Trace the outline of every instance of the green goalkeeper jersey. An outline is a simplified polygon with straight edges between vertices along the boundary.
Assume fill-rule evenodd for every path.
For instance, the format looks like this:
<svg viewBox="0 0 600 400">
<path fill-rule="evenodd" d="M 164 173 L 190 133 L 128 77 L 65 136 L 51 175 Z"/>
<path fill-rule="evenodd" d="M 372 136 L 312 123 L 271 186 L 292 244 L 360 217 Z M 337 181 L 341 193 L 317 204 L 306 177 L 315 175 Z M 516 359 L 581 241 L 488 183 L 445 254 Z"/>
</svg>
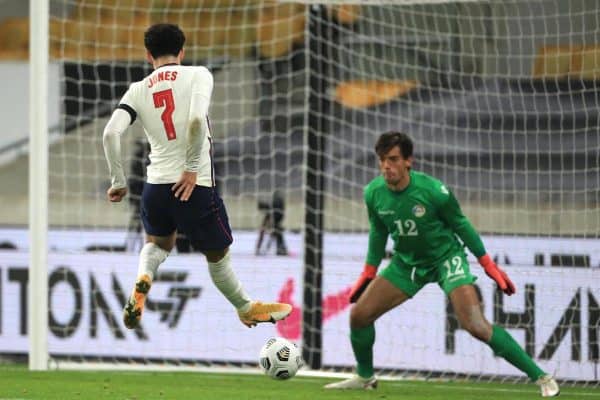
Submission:
<svg viewBox="0 0 600 400">
<path fill-rule="evenodd" d="M 464 243 L 475 256 L 479 257 L 485 254 L 485 248 L 478 234 L 469 221 L 463 214 L 455 197 L 440 181 L 424 173 L 410 171 L 410 183 L 403 191 L 393 191 L 388 188 L 382 175 L 374 179 L 365 187 L 364 197 L 367 207 L 370 226 L 368 251 L 366 263 L 378 267 L 384 255 L 386 242 L 389 234 L 394 242 L 394 252 L 392 261 L 401 266 L 415 267 L 430 266 L 441 260 L 450 253 L 462 249 Z"/>
</svg>

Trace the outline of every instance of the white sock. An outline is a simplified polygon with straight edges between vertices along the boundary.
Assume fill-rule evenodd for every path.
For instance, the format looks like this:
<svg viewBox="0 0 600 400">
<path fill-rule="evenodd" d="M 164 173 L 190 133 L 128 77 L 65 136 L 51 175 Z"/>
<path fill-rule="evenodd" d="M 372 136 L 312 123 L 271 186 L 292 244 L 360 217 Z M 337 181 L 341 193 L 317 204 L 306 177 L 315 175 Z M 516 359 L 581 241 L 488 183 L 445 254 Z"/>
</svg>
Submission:
<svg viewBox="0 0 600 400">
<path fill-rule="evenodd" d="M 140 275 L 147 274 L 153 281 L 156 274 L 158 268 L 161 263 L 163 263 L 169 254 L 168 252 L 157 245 L 148 241 L 142 248 L 140 252 L 138 271 L 138 278 Z"/>
<path fill-rule="evenodd" d="M 243 312 L 248 311 L 251 305 L 251 301 L 248 295 L 243 288 L 241 282 L 239 281 L 230 265 L 230 255 L 228 251 L 227 253 L 222 259 L 217 262 L 208 262 L 209 271 L 212 281 L 219 290 L 238 311 Z"/>
</svg>

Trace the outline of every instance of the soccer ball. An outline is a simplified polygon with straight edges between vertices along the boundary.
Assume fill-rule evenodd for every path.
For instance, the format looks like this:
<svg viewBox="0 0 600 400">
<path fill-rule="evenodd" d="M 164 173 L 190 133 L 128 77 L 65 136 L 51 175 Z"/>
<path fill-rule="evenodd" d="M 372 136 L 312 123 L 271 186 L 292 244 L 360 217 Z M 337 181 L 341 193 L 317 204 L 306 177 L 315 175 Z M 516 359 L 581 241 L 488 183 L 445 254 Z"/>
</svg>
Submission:
<svg viewBox="0 0 600 400">
<path fill-rule="evenodd" d="M 260 351 L 260 365 L 263 371 L 273 379 L 285 380 L 294 377 L 298 370 L 303 364 L 299 348 L 292 342 L 284 338 L 278 337 L 269 339 Z"/>
</svg>

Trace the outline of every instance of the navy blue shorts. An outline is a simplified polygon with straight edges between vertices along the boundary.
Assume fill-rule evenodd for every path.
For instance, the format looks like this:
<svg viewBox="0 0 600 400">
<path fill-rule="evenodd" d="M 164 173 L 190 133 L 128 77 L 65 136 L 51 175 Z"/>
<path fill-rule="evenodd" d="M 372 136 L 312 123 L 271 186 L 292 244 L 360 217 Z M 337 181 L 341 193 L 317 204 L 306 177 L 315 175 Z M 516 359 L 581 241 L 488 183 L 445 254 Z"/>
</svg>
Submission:
<svg viewBox="0 0 600 400">
<path fill-rule="evenodd" d="M 183 202 L 176 198 L 171 189 L 174 184 L 154 184 L 144 183 L 141 201 L 141 217 L 146 233 L 155 236 L 170 236 L 175 230 L 186 235 L 196 249 L 201 250 L 221 250 L 227 248 L 233 241 L 226 210 L 222 200 L 214 188 L 196 186 L 187 202 Z"/>
</svg>

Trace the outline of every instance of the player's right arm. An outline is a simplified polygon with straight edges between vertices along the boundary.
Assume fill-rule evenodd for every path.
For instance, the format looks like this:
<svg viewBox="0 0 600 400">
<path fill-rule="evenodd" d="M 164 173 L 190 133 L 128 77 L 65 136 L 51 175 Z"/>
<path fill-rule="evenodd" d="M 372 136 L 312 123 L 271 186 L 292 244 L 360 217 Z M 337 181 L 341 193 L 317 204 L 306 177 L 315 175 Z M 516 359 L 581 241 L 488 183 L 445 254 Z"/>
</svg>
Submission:
<svg viewBox="0 0 600 400">
<path fill-rule="evenodd" d="M 372 192 L 366 189 L 364 196 L 368 214 L 369 224 L 369 235 L 367 255 L 365 264 L 362 273 L 352 287 L 350 294 L 350 302 L 353 303 L 357 301 L 371 281 L 375 278 L 377 269 L 385 254 L 385 247 L 388 236 L 388 232 L 387 228 L 380 219 L 372 205 Z"/>
<path fill-rule="evenodd" d="M 372 192 L 365 192 L 365 200 L 369 222 L 369 235 L 367 255 L 365 264 L 377 268 L 381 262 L 385 255 L 385 247 L 389 233 L 387 228 L 383 222 L 382 222 L 373 205 L 372 196 L 373 196 Z"/>
<path fill-rule="evenodd" d="M 122 163 L 121 146 L 120 137 L 135 120 L 137 115 L 133 107 L 133 86 L 132 84 L 123 97 L 118 107 L 113 113 L 103 131 L 103 144 L 105 156 L 108 164 L 111 181 L 111 186 L 107 191 L 107 196 L 110 202 L 119 202 L 127 193 L 127 183 Z"/>
<path fill-rule="evenodd" d="M 186 150 L 186 159 L 183 172 L 178 182 L 174 185 L 172 189 L 176 197 L 183 201 L 187 201 L 191 195 L 195 186 L 198 170 L 201 160 L 201 155 L 206 138 L 209 134 L 208 117 L 208 112 L 214 84 L 212 74 L 205 67 L 199 67 L 195 75 L 191 91 L 190 108 L 188 120 L 188 126 Z"/>
<path fill-rule="evenodd" d="M 106 193 L 110 202 L 119 202 L 127 194 L 127 183 L 122 163 L 120 138 L 122 134 L 126 130 L 130 123 L 130 117 L 128 113 L 121 109 L 116 109 L 113 113 L 104 130 L 103 135 L 103 144 L 105 156 L 108 164 L 111 181 L 111 186 Z"/>
</svg>

